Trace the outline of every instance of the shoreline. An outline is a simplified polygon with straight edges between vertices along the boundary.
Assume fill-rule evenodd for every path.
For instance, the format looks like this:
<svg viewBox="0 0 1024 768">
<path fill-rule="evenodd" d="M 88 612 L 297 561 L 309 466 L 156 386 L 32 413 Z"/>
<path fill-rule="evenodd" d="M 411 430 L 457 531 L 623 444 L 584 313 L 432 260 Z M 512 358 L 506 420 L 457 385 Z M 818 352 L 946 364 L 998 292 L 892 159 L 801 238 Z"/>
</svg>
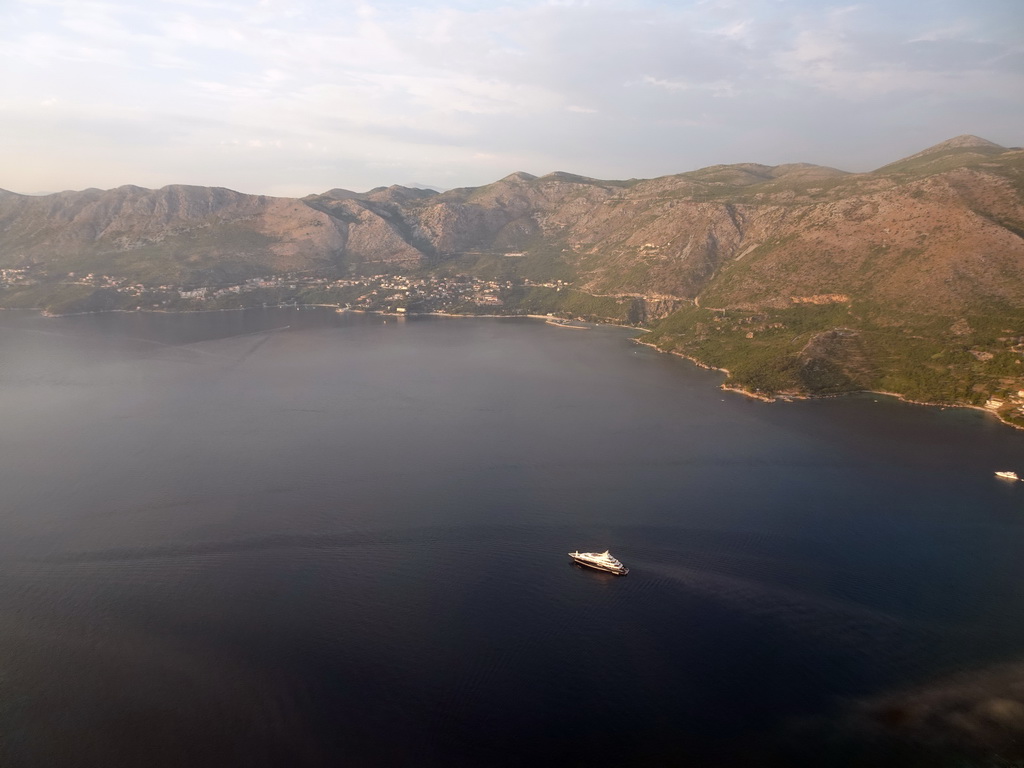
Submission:
<svg viewBox="0 0 1024 768">
<path fill-rule="evenodd" d="M 195 309 L 175 310 L 153 309 L 121 309 L 97 310 L 75 313 L 53 314 L 41 308 L 22 308 L 0 307 L 0 310 L 39 312 L 43 317 L 54 318 L 109 313 L 144 313 L 179 314 L 245 311 L 255 309 L 291 309 L 316 308 L 331 309 L 339 313 L 374 314 L 391 317 L 426 317 L 504 319 L 526 318 L 544 321 L 548 325 L 583 330 L 590 326 L 568 325 L 549 315 L 472 314 L 439 312 L 401 313 L 347 308 L 330 304 L 289 304 L 213 309 Z M 739 385 L 729 383 L 728 379 L 733 374 L 727 369 L 713 366 L 691 356 L 676 351 L 662 350 L 654 344 L 634 337 L 633 342 L 662 353 L 682 358 L 703 369 L 724 373 L 727 379 L 718 386 L 722 390 L 736 393 L 751 399 L 766 403 L 827 399 L 857 394 L 871 394 L 894 398 L 904 403 L 942 409 L 951 408 L 976 410 L 993 416 L 1002 424 L 1011 428 L 1024 431 L 1024 426 L 1006 420 L 997 412 L 982 406 L 964 403 L 937 403 L 915 400 L 899 393 L 876 390 L 853 390 L 841 393 L 818 395 L 802 392 L 782 392 L 771 396 L 749 390 Z M 607 323 L 614 326 L 645 332 L 650 329 Z"/>
<path fill-rule="evenodd" d="M 740 394 L 746 397 L 766 403 L 789 402 L 800 400 L 822 400 L 860 394 L 867 395 L 877 395 L 893 398 L 903 403 L 941 409 L 951 408 L 975 410 L 992 416 L 1005 426 L 1024 431 L 1024 427 L 1006 420 L 997 412 L 982 406 L 963 403 L 938 403 L 915 400 L 899 393 L 877 390 L 854 390 L 832 394 L 816 394 L 797 392 L 781 392 L 773 396 L 751 391 L 739 385 L 728 383 L 731 373 L 728 369 L 715 367 L 683 353 L 661 349 L 654 344 L 637 339 L 632 339 L 636 343 L 650 348 L 660 353 L 673 355 L 686 360 L 703 369 L 724 373 L 728 378 L 719 385 L 720 389 Z"/>
</svg>

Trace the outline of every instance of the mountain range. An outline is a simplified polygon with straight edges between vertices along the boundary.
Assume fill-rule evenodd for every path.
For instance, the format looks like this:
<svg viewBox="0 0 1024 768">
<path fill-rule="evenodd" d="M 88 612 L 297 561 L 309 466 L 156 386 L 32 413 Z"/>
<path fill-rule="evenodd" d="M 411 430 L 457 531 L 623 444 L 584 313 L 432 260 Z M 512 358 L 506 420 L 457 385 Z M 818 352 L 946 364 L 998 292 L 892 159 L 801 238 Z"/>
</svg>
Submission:
<svg viewBox="0 0 1024 768">
<path fill-rule="evenodd" d="M 1019 388 L 1024 334 L 1024 151 L 961 135 L 866 174 L 807 164 L 768 166 L 751 163 L 715 166 L 654 179 L 610 181 L 557 172 L 538 177 L 520 171 L 486 186 L 445 191 L 395 186 L 358 193 L 339 188 L 297 199 L 247 195 L 226 189 L 175 185 L 153 190 L 132 186 L 30 197 L 0 190 L 0 268 L 32 268 L 50 275 L 94 272 L 152 284 L 213 285 L 284 272 L 316 272 L 342 275 L 441 272 L 565 281 L 577 295 L 613 298 L 630 312 L 605 319 L 642 323 L 651 329 L 650 343 L 729 371 L 735 384 L 764 393 L 827 393 L 861 389 L 885 390 L 932 402 L 980 403 L 996 395 L 1006 417 Z M 0 291 L 0 304 L 17 305 L 17 290 Z"/>
</svg>

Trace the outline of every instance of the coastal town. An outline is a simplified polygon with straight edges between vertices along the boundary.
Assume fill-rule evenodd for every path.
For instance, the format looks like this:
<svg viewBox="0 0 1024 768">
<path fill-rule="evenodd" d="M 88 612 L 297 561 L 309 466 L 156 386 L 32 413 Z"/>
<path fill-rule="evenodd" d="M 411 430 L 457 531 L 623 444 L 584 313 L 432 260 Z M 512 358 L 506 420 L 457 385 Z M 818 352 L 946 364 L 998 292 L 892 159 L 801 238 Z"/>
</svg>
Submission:
<svg viewBox="0 0 1024 768">
<path fill-rule="evenodd" d="M 557 292 L 571 288 L 564 281 L 536 282 L 525 278 L 494 280 L 465 275 L 427 275 L 417 276 L 381 274 L 340 278 L 328 275 L 292 272 L 269 276 L 252 277 L 236 282 L 223 281 L 207 285 L 146 284 L 125 278 L 103 274 L 70 272 L 56 276 L 36 267 L 0 269 L 0 294 L 31 294 L 31 288 L 45 284 L 51 292 L 57 283 L 68 292 L 68 311 L 93 311 L 106 309 L 183 311 L 201 309 L 227 309 L 258 306 L 282 306 L 319 305 L 351 310 L 393 313 L 483 313 L 522 314 L 518 309 L 505 309 L 509 298 L 521 299 L 524 290 L 535 289 Z"/>
</svg>

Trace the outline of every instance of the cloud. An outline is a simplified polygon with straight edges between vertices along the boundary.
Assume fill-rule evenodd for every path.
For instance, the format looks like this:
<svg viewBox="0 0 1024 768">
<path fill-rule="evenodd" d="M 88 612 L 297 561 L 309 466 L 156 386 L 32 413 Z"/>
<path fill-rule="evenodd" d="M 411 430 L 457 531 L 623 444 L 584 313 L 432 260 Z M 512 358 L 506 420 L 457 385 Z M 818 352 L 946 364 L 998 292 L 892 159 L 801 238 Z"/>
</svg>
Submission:
<svg viewBox="0 0 1024 768">
<path fill-rule="evenodd" d="M 651 86 L 669 91 L 681 92 L 688 91 L 705 91 L 721 97 L 727 97 L 736 95 L 736 84 L 727 80 L 704 82 L 689 82 L 681 80 L 661 79 L 648 75 L 641 80 L 642 84 Z"/>
<path fill-rule="evenodd" d="M 156 142 L 131 180 L 189 181 L 170 177 L 194 166 L 238 174 L 230 141 L 259 142 L 261 159 L 244 176 L 274 186 L 283 171 L 333 173 L 356 168 L 363 177 L 331 179 L 329 186 L 374 186 L 394 180 L 369 174 L 397 166 L 399 178 L 437 179 L 446 186 L 490 181 L 484 173 L 565 168 L 592 175 L 628 177 L 684 170 L 713 162 L 809 160 L 850 168 L 856 161 L 876 166 L 894 158 L 883 139 L 888 129 L 902 141 L 919 132 L 915 148 L 967 131 L 1012 143 L 1024 109 L 1015 95 L 1024 91 L 1024 53 L 1009 24 L 1007 6 L 986 0 L 895 8 L 875 2 L 825 6 L 805 0 L 695 3 L 511 0 L 499 5 L 473 0 L 426 2 L 171 0 L 144 4 L 120 0 L 8 0 L 0 19 L 0 118 L 16 117 L 1 158 L 8 173 L 31 175 L 23 149 L 39 145 L 23 127 L 47 125 L 46 133 L 103 155 L 115 153 L 122 131 L 112 130 L 108 139 L 84 126 L 120 123 Z M 81 153 L 82 175 L 107 173 L 87 166 L 89 151 Z M 43 180 L 25 182 L 26 189 L 68 185 Z M 962 124 L 966 103 L 971 105 L 972 124 Z M 42 115 L 44 98 L 60 105 Z M 878 157 L 865 158 L 870 140 Z"/>
<path fill-rule="evenodd" d="M 939 32 L 932 26 L 900 28 L 886 23 L 887 19 L 877 6 L 850 6 L 819 16 L 809 16 L 798 19 L 798 30 L 789 45 L 780 50 L 774 61 L 779 71 L 778 79 L 857 99 L 901 93 L 911 96 L 926 93 L 951 101 L 970 95 L 987 94 L 996 99 L 1002 98 L 1002 89 L 1013 84 L 1004 77 L 989 79 L 1001 69 L 1005 75 L 1013 74 L 1008 66 L 1024 48 L 1016 40 L 1002 40 L 1000 30 L 983 30 L 961 20 Z M 1018 87 L 1024 87 L 1022 79 L 1015 82 Z"/>
</svg>

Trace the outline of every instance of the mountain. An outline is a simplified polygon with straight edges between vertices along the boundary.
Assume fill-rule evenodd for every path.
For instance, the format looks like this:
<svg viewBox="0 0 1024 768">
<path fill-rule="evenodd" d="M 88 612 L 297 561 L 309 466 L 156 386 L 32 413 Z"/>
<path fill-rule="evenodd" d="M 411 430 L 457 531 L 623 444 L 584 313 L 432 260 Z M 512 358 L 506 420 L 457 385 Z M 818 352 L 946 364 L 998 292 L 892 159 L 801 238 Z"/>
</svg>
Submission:
<svg viewBox="0 0 1024 768">
<path fill-rule="evenodd" d="M 322 196 L 337 200 L 350 199 L 358 197 L 359 193 L 350 190 L 339 188 L 334 188 L 323 193 Z"/>
<path fill-rule="evenodd" d="M 444 189 L 433 185 L 420 182 L 409 182 L 399 185 L 409 188 L 427 190 L 440 193 L 446 190 Z"/>
<path fill-rule="evenodd" d="M 1007 152 L 1006 148 L 980 137 L 964 134 L 935 145 L 908 157 L 882 167 L 878 171 L 884 173 L 910 173 L 933 172 L 943 170 L 945 166 L 953 167 L 965 161 L 982 159 Z"/>
<path fill-rule="evenodd" d="M 93 189 L 35 197 L 17 195 L 0 197 L 0 266 L 13 267 L 31 263 L 58 270 L 124 275 L 134 279 L 187 282 L 251 274 L 255 271 L 296 269 L 329 263 L 345 246 L 344 237 L 332 218 L 296 200 L 247 195 L 226 189 L 176 185 L 152 190 L 129 185 L 106 191 Z"/>
<path fill-rule="evenodd" d="M 438 191 L 392 185 L 358 193 L 336 188 L 301 200 L 245 195 L 225 189 L 181 186 L 150 190 L 131 186 L 34 197 L 0 192 L 0 267 L 34 266 L 49 273 L 88 272 L 140 280 L 199 285 L 291 271 L 330 271 L 342 275 L 403 271 L 450 273 L 572 283 L 572 292 L 509 296 L 508 305 L 646 323 L 652 344 L 730 371 L 733 383 L 760 392 L 824 393 L 861 389 L 888 390 L 929 401 L 980 402 L 990 395 L 1024 389 L 1020 374 L 1024 335 L 1024 151 L 961 135 L 865 174 L 806 164 L 769 166 L 752 163 L 720 165 L 653 179 L 601 180 L 558 171 L 538 177 L 519 171 L 486 186 Z"/>
</svg>

